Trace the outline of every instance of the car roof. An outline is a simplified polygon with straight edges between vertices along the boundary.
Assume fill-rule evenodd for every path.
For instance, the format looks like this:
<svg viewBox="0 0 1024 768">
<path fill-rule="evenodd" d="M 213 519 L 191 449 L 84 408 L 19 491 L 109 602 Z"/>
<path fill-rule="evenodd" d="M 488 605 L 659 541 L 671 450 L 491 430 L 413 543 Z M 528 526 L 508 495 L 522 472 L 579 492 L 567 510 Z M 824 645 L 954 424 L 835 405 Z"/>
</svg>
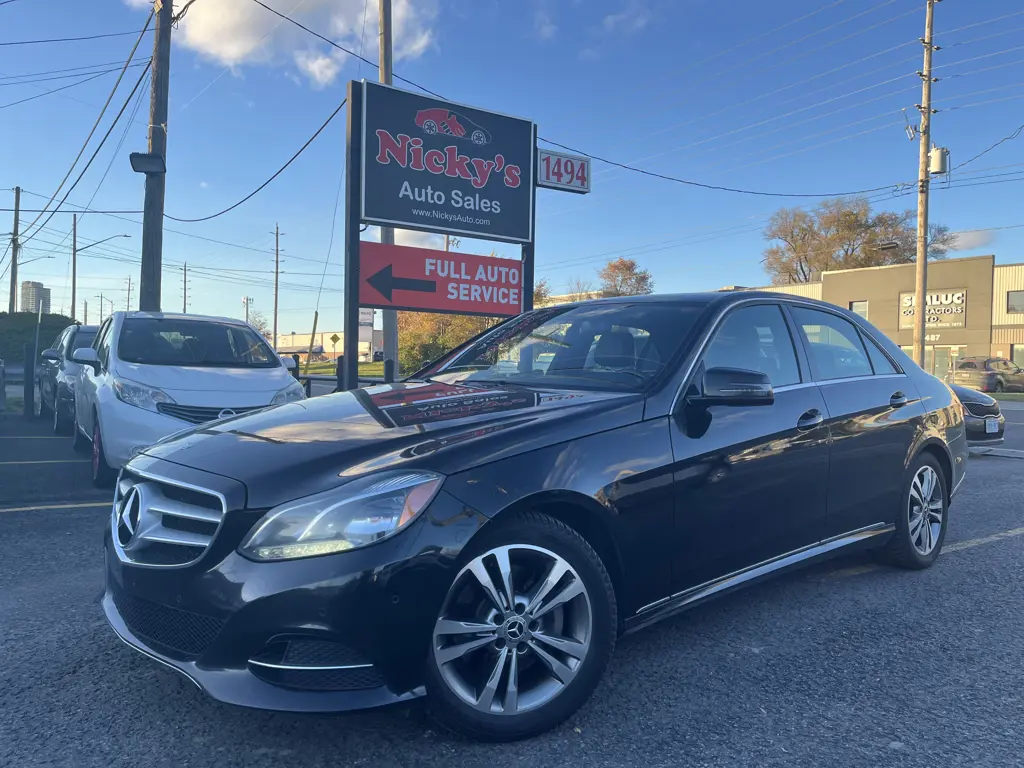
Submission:
<svg viewBox="0 0 1024 768">
<path fill-rule="evenodd" d="M 121 311 L 116 313 L 121 315 L 126 319 L 134 319 L 138 318 L 147 319 L 163 319 L 186 320 L 202 322 L 214 322 L 248 327 L 245 322 L 236 318 L 179 313 L 134 311 L 128 312 Z"/>
<path fill-rule="evenodd" d="M 838 310 L 844 314 L 851 314 L 835 305 L 815 299 L 772 291 L 724 290 L 715 291 L 669 294 L 653 294 L 599 298 L 569 303 L 583 305 L 601 303 L 682 303 L 726 306 L 754 299 L 778 301 L 790 301 L 814 305 L 834 312 Z"/>
</svg>

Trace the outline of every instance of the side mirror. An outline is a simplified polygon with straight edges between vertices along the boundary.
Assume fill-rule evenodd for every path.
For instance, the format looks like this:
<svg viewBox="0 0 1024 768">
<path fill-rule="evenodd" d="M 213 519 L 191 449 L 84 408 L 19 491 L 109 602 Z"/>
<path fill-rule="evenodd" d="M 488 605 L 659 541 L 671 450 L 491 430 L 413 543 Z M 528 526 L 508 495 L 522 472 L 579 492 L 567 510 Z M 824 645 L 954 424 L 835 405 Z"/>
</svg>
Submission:
<svg viewBox="0 0 1024 768">
<path fill-rule="evenodd" d="M 91 367 L 96 374 L 98 374 L 100 366 L 98 357 L 95 350 L 89 347 L 74 350 L 72 357 L 73 361 L 81 365 Z"/>
<path fill-rule="evenodd" d="M 282 362 L 286 369 L 293 371 L 298 367 L 294 359 L 290 357 L 281 357 Z"/>
<path fill-rule="evenodd" d="M 718 367 L 707 369 L 701 382 L 701 394 L 695 398 L 690 398 L 691 402 L 704 406 L 719 405 L 742 406 L 770 405 L 774 403 L 774 393 L 769 377 L 761 372 L 743 369 Z"/>
<path fill-rule="evenodd" d="M 57 350 L 48 348 L 41 352 L 41 358 L 45 360 L 52 361 L 59 361 L 60 356 Z"/>
</svg>

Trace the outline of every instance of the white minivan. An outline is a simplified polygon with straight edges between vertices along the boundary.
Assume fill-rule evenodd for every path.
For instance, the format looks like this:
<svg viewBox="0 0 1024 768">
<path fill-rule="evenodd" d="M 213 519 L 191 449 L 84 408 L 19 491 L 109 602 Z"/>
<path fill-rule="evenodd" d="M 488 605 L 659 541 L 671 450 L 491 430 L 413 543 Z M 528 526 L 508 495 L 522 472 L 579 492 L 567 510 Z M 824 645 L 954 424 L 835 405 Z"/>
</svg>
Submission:
<svg viewBox="0 0 1024 768">
<path fill-rule="evenodd" d="M 77 349 L 71 358 L 82 366 L 76 385 L 73 438 L 75 449 L 84 450 L 91 442 L 94 485 L 101 487 L 111 485 L 118 471 L 139 451 L 169 435 L 198 424 L 304 398 L 304 390 L 284 362 L 257 331 L 242 321 L 219 317 L 145 312 L 115 312 L 102 325 L 91 348 Z"/>
</svg>

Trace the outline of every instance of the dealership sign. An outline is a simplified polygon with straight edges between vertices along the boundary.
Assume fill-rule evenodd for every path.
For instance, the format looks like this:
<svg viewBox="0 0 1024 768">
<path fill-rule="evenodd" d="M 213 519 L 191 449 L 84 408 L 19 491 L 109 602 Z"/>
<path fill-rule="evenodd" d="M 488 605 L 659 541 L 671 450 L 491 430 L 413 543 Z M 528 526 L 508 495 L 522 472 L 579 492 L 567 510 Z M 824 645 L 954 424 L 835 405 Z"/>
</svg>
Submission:
<svg viewBox="0 0 1024 768">
<path fill-rule="evenodd" d="M 457 233 L 487 239 L 520 242 L 531 242 L 534 211 L 534 152 L 536 132 L 533 122 L 443 101 L 383 85 L 363 81 L 361 218 L 364 222 L 445 233 Z"/>
<path fill-rule="evenodd" d="M 461 254 L 428 249 L 363 242 L 362 246 L 359 287 L 359 305 L 366 307 L 493 316 L 512 316 L 521 313 L 523 296 L 521 262 L 517 260 Z"/>
<path fill-rule="evenodd" d="M 926 294 L 925 324 L 927 328 L 961 328 L 966 326 L 966 289 L 934 291 Z M 914 293 L 901 293 L 899 303 L 899 329 L 910 329 L 914 328 L 916 298 Z"/>
</svg>

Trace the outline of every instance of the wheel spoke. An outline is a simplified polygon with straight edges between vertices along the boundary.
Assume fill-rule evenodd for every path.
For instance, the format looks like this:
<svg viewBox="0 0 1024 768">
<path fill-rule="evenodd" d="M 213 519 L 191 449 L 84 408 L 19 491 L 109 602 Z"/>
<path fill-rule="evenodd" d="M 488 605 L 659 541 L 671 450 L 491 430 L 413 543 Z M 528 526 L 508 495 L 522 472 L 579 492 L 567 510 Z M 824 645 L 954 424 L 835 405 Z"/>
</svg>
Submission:
<svg viewBox="0 0 1024 768">
<path fill-rule="evenodd" d="M 568 684 L 575 677 L 575 672 L 541 647 L 535 640 L 531 639 L 528 644 L 531 649 L 561 683 Z"/>
<path fill-rule="evenodd" d="M 510 652 L 508 647 L 504 647 L 501 651 L 497 659 L 490 676 L 481 693 L 477 701 L 477 707 L 484 711 L 490 711 L 505 664 Z M 514 656 L 515 652 L 513 649 L 512 653 Z"/>
<path fill-rule="evenodd" d="M 568 570 L 568 566 L 563 560 L 555 560 L 552 565 L 546 577 L 528 603 L 526 611 L 529 614 L 540 605 L 550 592 L 562 578 Z"/>
<path fill-rule="evenodd" d="M 542 605 L 535 606 L 535 608 L 530 614 L 531 618 L 538 619 L 545 615 L 555 608 L 568 602 L 578 596 L 584 594 L 584 588 L 582 583 L 577 577 L 560 592 L 555 595 L 548 601 Z"/>
<path fill-rule="evenodd" d="M 473 574 L 479 584 L 499 612 L 504 612 L 506 609 L 499 592 L 484 564 L 483 559 L 480 558 L 473 561 L 469 567 L 469 572 Z"/>
<path fill-rule="evenodd" d="M 504 712 L 514 712 L 518 711 L 518 652 L 512 652 L 510 657 L 508 678 L 506 688 L 504 707 Z"/>
<path fill-rule="evenodd" d="M 510 558 L 509 557 L 510 548 L 504 547 L 494 551 L 494 556 L 496 560 L 501 579 L 501 586 L 506 603 L 506 610 L 512 611 L 514 607 L 515 595 L 512 583 Z"/>
<path fill-rule="evenodd" d="M 437 650 L 436 655 L 437 659 L 440 664 L 447 664 L 455 660 L 464 656 L 468 653 L 489 643 L 494 639 L 490 635 L 472 640 L 461 644 L 449 646 Z"/>
<path fill-rule="evenodd" d="M 534 632 L 532 636 L 534 640 L 538 640 L 578 660 L 582 660 L 586 653 L 589 646 L 586 644 L 575 640 L 553 636 L 540 632 Z"/>
<path fill-rule="evenodd" d="M 498 629 L 497 625 L 447 619 L 441 619 L 436 623 L 434 633 L 439 636 L 444 635 L 479 634 L 487 633 L 492 636 L 496 635 Z"/>
<path fill-rule="evenodd" d="M 926 518 L 923 513 L 911 517 L 910 520 L 909 531 L 912 542 L 916 542 L 919 538 L 921 534 L 921 529 Z"/>
</svg>

